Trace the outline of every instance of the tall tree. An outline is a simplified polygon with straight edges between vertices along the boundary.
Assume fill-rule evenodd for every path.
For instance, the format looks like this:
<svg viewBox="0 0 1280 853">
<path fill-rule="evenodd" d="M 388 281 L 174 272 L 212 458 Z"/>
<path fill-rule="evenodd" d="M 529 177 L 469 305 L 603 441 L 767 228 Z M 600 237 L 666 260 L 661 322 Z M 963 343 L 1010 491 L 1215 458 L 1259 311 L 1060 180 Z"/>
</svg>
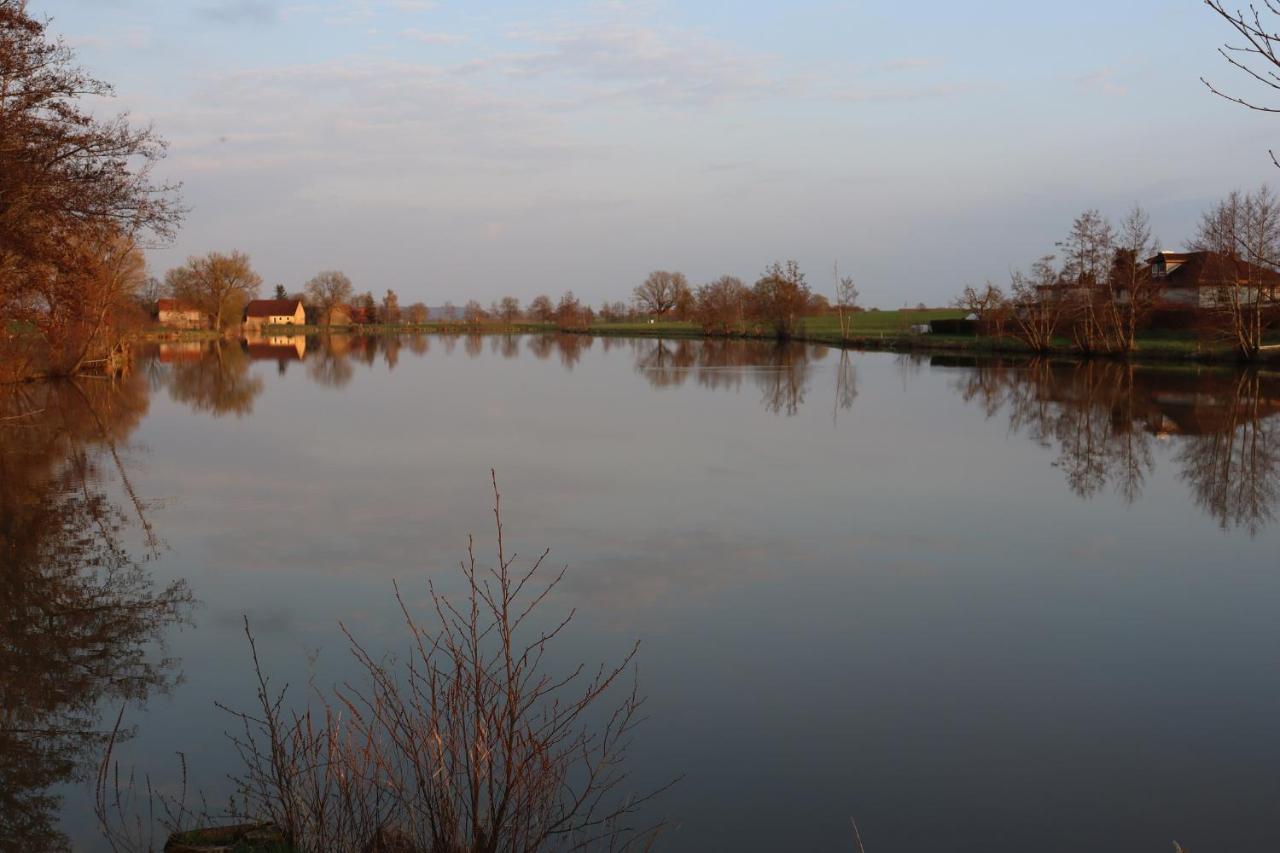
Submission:
<svg viewBox="0 0 1280 853">
<path fill-rule="evenodd" d="M 330 270 L 319 273 L 307 282 L 304 289 L 308 300 L 318 311 L 324 325 L 332 325 L 334 308 L 351 303 L 354 291 L 351 280 L 341 271 Z"/>
<path fill-rule="evenodd" d="M 848 338 L 853 310 L 856 304 L 859 293 L 852 276 L 839 276 L 838 266 L 833 269 L 836 280 L 836 302 L 842 340 Z"/>
<path fill-rule="evenodd" d="M 29 15 L 24 0 L 0 0 L 0 316 L 31 322 L 55 352 L 76 351 L 82 341 L 57 340 L 58 333 L 83 334 L 84 321 L 102 328 L 90 315 L 68 323 L 67 316 L 78 311 L 97 312 L 101 287 L 100 265 L 114 262 L 88 253 L 87 246 L 114 247 L 170 238 L 181 217 L 175 186 L 155 182 L 152 177 L 153 166 L 164 156 L 165 145 L 151 128 L 134 129 L 125 116 L 106 117 L 85 102 L 113 95 L 113 88 L 77 67 L 71 47 L 48 33 L 47 24 Z M 61 372 L 78 359 L 52 367 Z M 80 292 L 98 288 L 96 296 Z"/>
<path fill-rule="evenodd" d="M 274 288 L 273 298 L 277 300 L 285 300 L 289 298 L 286 288 L 281 284 L 277 283 Z"/>
<path fill-rule="evenodd" d="M 748 293 L 747 289 L 740 279 L 726 274 L 715 281 L 697 288 L 696 296 L 695 319 L 704 331 L 724 335 L 728 335 L 740 328 Z"/>
<path fill-rule="evenodd" d="M 551 300 L 547 295 L 543 294 L 536 297 L 531 301 L 529 308 L 529 313 L 532 319 L 544 323 L 549 322 L 554 318 L 555 312 L 555 308 Z"/>
<path fill-rule="evenodd" d="M 510 296 L 502 298 L 498 306 L 498 313 L 503 322 L 510 324 L 520 317 L 520 306 L 518 298 Z"/>
<path fill-rule="evenodd" d="M 1090 209 L 1075 218 L 1067 237 L 1057 245 L 1063 255 L 1063 265 L 1059 282 L 1072 315 L 1072 331 L 1078 348 L 1086 352 L 1110 348 L 1104 321 L 1106 310 L 1104 288 L 1110 277 L 1114 254 L 1114 232 L 1110 222 L 1095 209 Z"/>
<path fill-rule="evenodd" d="M 794 259 L 784 263 L 776 262 L 769 266 L 753 288 L 751 299 L 753 316 L 758 320 L 772 326 L 776 337 L 781 340 L 789 339 L 796 333 L 809 305 L 810 291 L 803 274 Z"/>
<path fill-rule="evenodd" d="M 239 323 L 245 303 L 257 295 L 262 279 L 252 268 L 249 257 L 241 251 L 226 253 L 212 252 L 202 257 L 191 257 L 183 266 L 172 269 L 166 274 L 166 283 L 175 296 L 197 305 L 212 321 L 214 328 L 220 330 Z"/>
<path fill-rule="evenodd" d="M 401 311 L 398 296 L 394 290 L 388 289 L 384 297 L 382 307 L 382 312 L 383 322 L 390 324 L 396 325 L 401 322 Z"/>
<path fill-rule="evenodd" d="M 1106 280 L 1107 300 L 1106 321 L 1117 350 L 1130 353 L 1135 347 L 1138 330 L 1154 309 L 1162 289 L 1159 282 L 1152 277 L 1147 261 L 1155 249 L 1148 213 L 1136 204 L 1121 223 L 1117 235 L 1113 267 Z"/>
<path fill-rule="evenodd" d="M 1265 335 L 1276 319 L 1276 270 L 1280 265 L 1280 202 L 1274 192 L 1264 185 L 1253 193 L 1233 192 L 1203 216 L 1193 248 L 1210 253 L 1208 273 L 1211 284 L 1212 309 L 1220 333 L 1233 344 L 1242 358 L 1250 360 L 1257 358 L 1265 341 Z"/>
<path fill-rule="evenodd" d="M 686 278 L 682 273 L 663 270 L 658 270 L 650 273 L 644 282 L 635 288 L 633 295 L 636 304 L 642 311 L 654 315 L 662 316 L 675 309 L 682 300 L 687 300 L 690 289 Z"/>
</svg>

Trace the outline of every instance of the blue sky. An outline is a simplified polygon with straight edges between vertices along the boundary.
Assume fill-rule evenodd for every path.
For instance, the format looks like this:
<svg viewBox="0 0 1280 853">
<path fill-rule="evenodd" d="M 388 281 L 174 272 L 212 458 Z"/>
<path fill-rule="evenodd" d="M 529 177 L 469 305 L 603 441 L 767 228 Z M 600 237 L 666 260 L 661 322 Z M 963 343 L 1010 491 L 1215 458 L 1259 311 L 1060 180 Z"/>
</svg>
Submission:
<svg viewBox="0 0 1280 853">
<path fill-rule="evenodd" d="M 1213 97 L 1198 80 L 1202 74 L 1242 94 L 1260 94 L 1214 53 L 1230 32 L 1199 0 L 1049 3 L 847 2 L 459 2 L 419 0 L 31 0 L 31 11 L 51 16 L 91 71 L 117 85 L 116 107 L 154 125 L 172 143 L 163 174 L 182 181 L 190 214 L 175 244 L 150 254 L 157 274 L 192 253 L 237 248 L 249 252 L 266 281 L 295 289 L 319 269 L 343 268 L 361 290 L 397 289 L 403 301 L 458 302 L 573 291 L 594 304 L 623 297 L 653 268 L 680 269 L 696 284 L 730 272 L 751 282 L 772 259 L 797 258 L 816 288 L 829 291 L 833 260 L 857 279 L 866 305 L 945 303 L 968 282 L 997 281 L 1051 249 L 1077 212 L 1092 206 L 1117 219 L 1136 201 L 1148 208 L 1165 248 L 1177 248 L 1192 234 L 1200 211 L 1230 190 L 1280 178 L 1266 154 L 1280 136 L 1280 117 L 1256 114 Z"/>
</svg>

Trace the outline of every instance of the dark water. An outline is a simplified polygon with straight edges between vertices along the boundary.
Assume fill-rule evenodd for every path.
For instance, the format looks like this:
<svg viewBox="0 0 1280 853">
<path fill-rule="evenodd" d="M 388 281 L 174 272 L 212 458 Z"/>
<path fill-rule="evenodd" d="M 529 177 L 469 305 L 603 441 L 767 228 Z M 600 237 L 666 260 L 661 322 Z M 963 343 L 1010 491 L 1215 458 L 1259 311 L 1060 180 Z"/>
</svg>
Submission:
<svg viewBox="0 0 1280 853">
<path fill-rule="evenodd" d="M 553 663 L 612 660 L 641 638 L 640 675 L 649 714 L 629 761 L 637 790 L 684 774 L 652 813 L 671 819 L 662 850 L 853 850 L 852 815 L 870 851 L 1171 850 L 1255 851 L 1280 849 L 1280 532 L 1280 374 L 1103 364 L 983 363 L 754 344 L 536 337 L 422 337 L 159 347 L 126 380 L 6 389 L 0 396 L 0 848 L 32 849 L 96 847 L 90 792 L 103 737 L 123 705 L 129 732 L 116 757 L 172 791 L 184 752 L 192 785 L 223 801 L 235 762 L 215 700 L 247 709 L 255 696 L 241 618 L 251 619 L 265 668 L 296 691 L 354 676 L 338 621 L 377 648 L 398 647 L 392 579 L 423 601 L 426 577 L 448 585 L 473 531 L 482 556 L 492 547 L 488 469 L 498 470 L 509 546 L 571 567 L 551 606 L 579 612 Z"/>
</svg>

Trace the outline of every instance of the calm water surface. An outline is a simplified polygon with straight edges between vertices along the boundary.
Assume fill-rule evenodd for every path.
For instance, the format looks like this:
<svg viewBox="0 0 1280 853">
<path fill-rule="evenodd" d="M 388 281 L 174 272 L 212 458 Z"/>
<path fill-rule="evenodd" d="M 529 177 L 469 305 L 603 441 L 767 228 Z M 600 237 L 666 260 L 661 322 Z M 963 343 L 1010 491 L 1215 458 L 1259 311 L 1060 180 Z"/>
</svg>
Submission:
<svg viewBox="0 0 1280 853">
<path fill-rule="evenodd" d="M 491 553 L 489 468 L 499 473 L 508 545 L 571 567 L 551 606 L 579 613 L 553 664 L 613 660 L 640 638 L 640 678 L 650 704 L 629 764 L 637 790 L 684 774 L 653 812 L 673 822 L 662 850 L 852 850 L 851 815 L 871 851 L 1170 850 L 1259 851 L 1280 849 L 1280 536 L 1273 518 L 1280 492 L 1280 375 L 1092 364 L 991 364 L 755 344 L 537 337 L 419 337 L 160 346 L 125 383 L 29 387 L 0 396 L 0 543 L 5 546 L 0 657 L 0 833 L 48 838 L 56 826 L 77 849 L 96 849 L 88 777 L 119 707 L 134 732 L 117 756 L 157 781 L 176 779 L 182 751 L 194 784 L 222 802 L 235 763 L 215 700 L 248 709 L 255 695 L 241 618 L 251 619 L 265 667 L 297 694 L 353 676 L 338 621 L 380 650 L 401 647 L 391 581 L 421 602 L 428 577 L 448 587 L 473 531 L 481 555 Z"/>
</svg>

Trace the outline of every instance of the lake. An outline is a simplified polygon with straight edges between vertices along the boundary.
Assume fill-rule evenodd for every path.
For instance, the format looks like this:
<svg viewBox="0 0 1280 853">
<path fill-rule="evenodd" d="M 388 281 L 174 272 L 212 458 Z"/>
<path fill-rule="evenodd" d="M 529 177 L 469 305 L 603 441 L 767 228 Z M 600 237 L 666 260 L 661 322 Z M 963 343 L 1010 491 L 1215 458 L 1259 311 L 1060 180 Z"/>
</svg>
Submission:
<svg viewBox="0 0 1280 853">
<path fill-rule="evenodd" d="M 618 660 L 639 639 L 638 678 L 648 704 L 627 763 L 636 792 L 682 777 L 645 812 L 668 822 L 659 850 L 854 850 L 853 817 L 870 852 L 1122 850 L 1260 851 L 1280 848 L 1280 529 L 1280 373 L 1108 363 L 985 362 L 746 342 L 480 335 L 274 339 L 245 344 L 166 343 L 148 350 L 125 380 L 25 386 L 0 393 L 0 537 L 5 563 L 0 651 L 0 828 L 30 848 L 98 849 L 91 781 L 119 709 L 127 731 L 114 756 L 165 791 L 177 788 L 184 754 L 190 785 L 223 804 L 238 760 L 224 734 L 236 724 L 215 702 L 250 710 L 256 690 L 243 621 L 249 619 L 265 671 L 292 696 L 358 676 L 338 623 L 379 652 L 405 647 L 392 581 L 414 608 L 425 608 L 428 581 L 455 590 L 471 532 L 481 561 L 494 553 L 490 469 L 497 471 L 507 548 L 569 568 L 546 607 L 576 614 L 548 662 L 553 668 Z"/>
</svg>

